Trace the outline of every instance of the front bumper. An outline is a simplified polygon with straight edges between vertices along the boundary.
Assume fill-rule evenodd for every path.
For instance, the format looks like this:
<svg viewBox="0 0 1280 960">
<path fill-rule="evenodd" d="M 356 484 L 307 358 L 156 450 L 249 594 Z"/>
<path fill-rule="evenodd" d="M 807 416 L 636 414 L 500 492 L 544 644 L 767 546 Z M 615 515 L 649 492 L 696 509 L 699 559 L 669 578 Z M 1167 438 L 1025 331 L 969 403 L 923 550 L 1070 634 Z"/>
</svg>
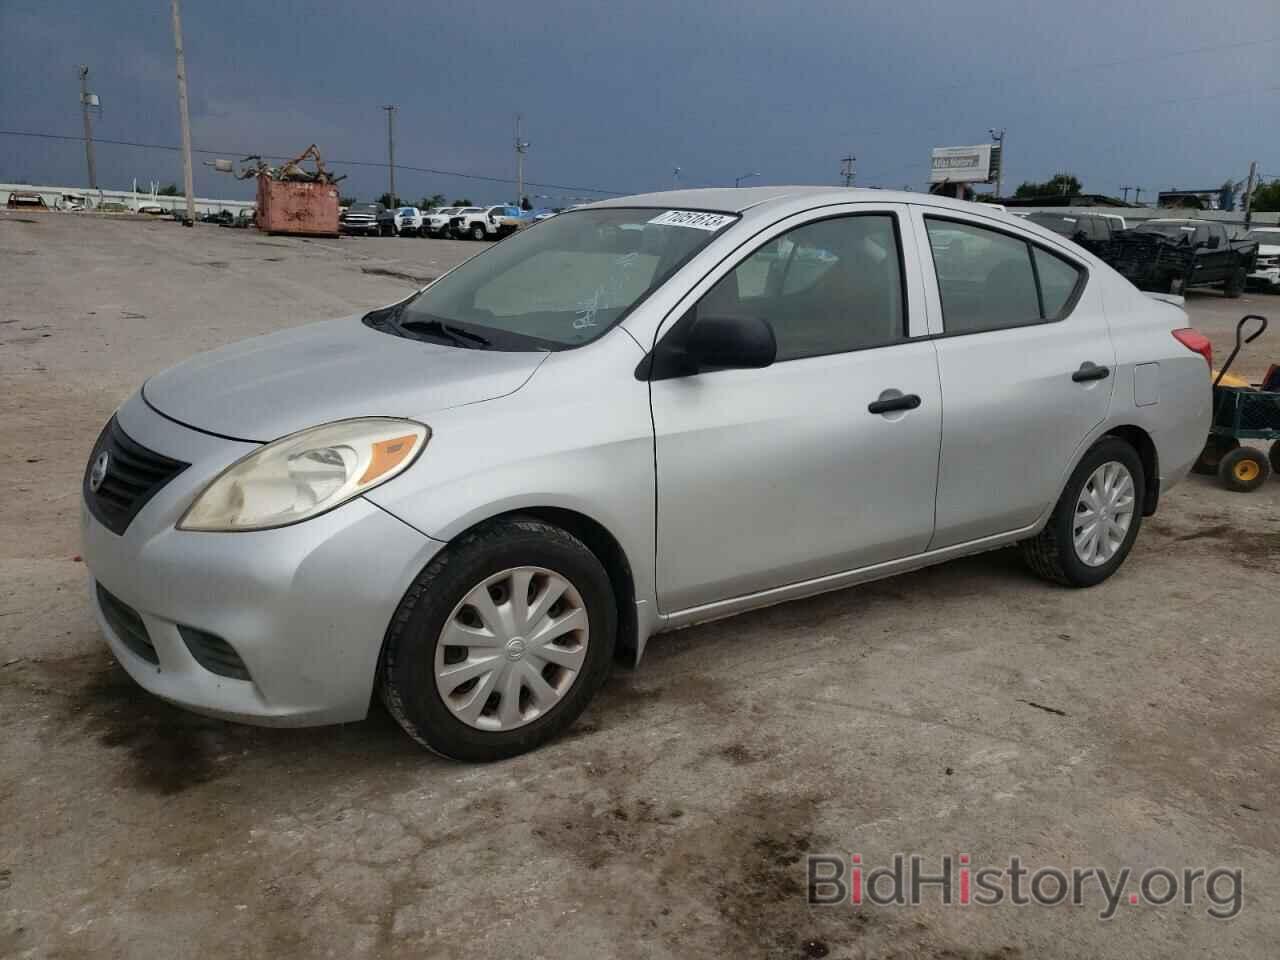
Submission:
<svg viewBox="0 0 1280 960">
<path fill-rule="evenodd" d="M 1280 286 L 1280 265 L 1259 268 L 1248 275 L 1248 280 L 1257 283 L 1263 283 L 1272 286 Z"/>
<path fill-rule="evenodd" d="M 309 521 L 274 530 L 233 533 L 177 531 L 175 524 L 208 480 L 257 445 L 205 435 L 158 416 L 137 394 L 117 414 L 120 425 L 138 444 L 192 464 L 149 500 L 121 536 L 110 532 L 81 504 L 83 556 L 91 576 L 90 595 L 95 616 L 115 657 L 141 686 L 160 697 L 199 712 L 228 719 L 271 725 L 297 726 L 359 720 L 367 713 L 383 636 L 399 602 L 414 577 L 444 544 L 425 536 L 361 497 Z M 179 627 L 190 628 L 225 640 L 247 669 L 250 680 L 235 679 L 202 666 Z M 102 601 L 99 585 L 140 617 L 157 662 L 151 662 L 111 626 Z"/>
</svg>

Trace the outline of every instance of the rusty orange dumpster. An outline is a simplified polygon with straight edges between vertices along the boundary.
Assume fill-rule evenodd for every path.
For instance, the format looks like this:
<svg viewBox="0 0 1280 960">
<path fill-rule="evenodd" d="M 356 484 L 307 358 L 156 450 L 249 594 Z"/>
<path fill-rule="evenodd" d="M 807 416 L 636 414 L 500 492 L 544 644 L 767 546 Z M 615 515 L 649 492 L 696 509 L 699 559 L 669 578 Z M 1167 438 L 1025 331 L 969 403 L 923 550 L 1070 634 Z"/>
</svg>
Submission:
<svg viewBox="0 0 1280 960">
<path fill-rule="evenodd" d="M 264 173 L 257 177 L 257 227 L 266 233 L 317 236 L 337 236 L 339 231 L 339 192 L 334 183 L 274 180 Z"/>
</svg>

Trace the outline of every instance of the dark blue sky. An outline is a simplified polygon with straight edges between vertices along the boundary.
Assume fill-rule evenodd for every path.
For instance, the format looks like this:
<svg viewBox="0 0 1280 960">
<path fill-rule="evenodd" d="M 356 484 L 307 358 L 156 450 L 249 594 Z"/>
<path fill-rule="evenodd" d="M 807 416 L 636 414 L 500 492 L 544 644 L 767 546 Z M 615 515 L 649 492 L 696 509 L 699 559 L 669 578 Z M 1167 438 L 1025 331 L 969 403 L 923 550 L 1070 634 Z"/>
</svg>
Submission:
<svg viewBox="0 0 1280 960">
<path fill-rule="evenodd" d="M 759 170 L 758 183 L 836 183 L 842 155 L 857 154 L 860 184 L 919 188 L 926 182 L 930 146 L 984 142 L 991 125 L 1008 128 L 1007 186 L 1067 169 L 1081 177 L 1086 190 L 1118 194 L 1121 185 L 1201 187 L 1244 176 L 1253 158 L 1270 174 L 1280 174 L 1280 2 L 1239 0 L 1225 7 L 1194 0 L 1085 0 L 1048 4 L 1025 0 L 896 0 L 892 3 L 655 0 L 628 4 L 579 0 L 466 3 L 186 0 L 183 10 L 194 146 L 233 152 L 296 153 L 315 140 L 328 159 L 386 162 L 385 103 L 398 103 L 397 160 L 406 164 L 514 179 L 513 114 L 524 114 L 528 180 L 630 192 L 670 187 L 675 164 L 687 185 L 731 183 L 736 176 Z M 76 64 L 86 62 L 105 110 L 96 137 L 170 144 L 179 143 L 169 0 L 0 0 L 0 129 L 80 134 Z M 86 180 L 82 144 L 0 137 L 0 178 L 79 184 Z M 180 154 L 103 145 L 97 150 L 100 185 L 127 189 L 130 179 L 180 180 Z M 437 191 L 482 202 L 513 197 L 514 186 L 400 170 L 398 192 L 412 198 Z M 350 175 L 343 192 L 369 197 L 386 189 L 386 168 L 333 165 Z M 198 194 L 249 197 L 251 186 L 197 166 Z M 583 191 L 529 187 L 558 203 Z"/>
</svg>

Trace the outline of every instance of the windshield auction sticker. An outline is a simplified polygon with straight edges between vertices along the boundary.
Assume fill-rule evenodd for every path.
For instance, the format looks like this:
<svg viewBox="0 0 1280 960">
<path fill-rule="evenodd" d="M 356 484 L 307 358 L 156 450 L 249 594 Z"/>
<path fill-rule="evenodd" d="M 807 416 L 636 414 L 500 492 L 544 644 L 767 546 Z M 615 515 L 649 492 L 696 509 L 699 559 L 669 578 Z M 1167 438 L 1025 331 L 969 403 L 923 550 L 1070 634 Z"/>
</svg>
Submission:
<svg viewBox="0 0 1280 960">
<path fill-rule="evenodd" d="M 736 218 L 732 215 L 689 211 L 669 210 L 650 220 L 649 224 L 686 227 L 709 231 L 716 231 Z"/>
</svg>

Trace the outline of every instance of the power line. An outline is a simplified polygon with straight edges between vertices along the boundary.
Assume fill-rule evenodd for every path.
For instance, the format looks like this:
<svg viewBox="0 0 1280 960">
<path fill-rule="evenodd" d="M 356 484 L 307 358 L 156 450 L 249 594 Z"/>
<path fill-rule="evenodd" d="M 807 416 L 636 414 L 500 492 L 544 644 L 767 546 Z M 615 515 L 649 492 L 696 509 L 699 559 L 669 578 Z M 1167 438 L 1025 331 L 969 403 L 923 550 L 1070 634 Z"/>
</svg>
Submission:
<svg viewBox="0 0 1280 960">
<path fill-rule="evenodd" d="M 397 169 L 442 176 L 447 176 L 489 182 L 509 184 L 516 182 L 510 178 L 472 174 L 456 171 L 414 166 L 396 163 Z M 560 190 L 623 196 L 637 192 L 542 182 L 526 181 L 527 185 Z M 94 143 L 177 152 L 181 150 L 179 146 L 122 140 L 105 139 L 95 136 Z M 28 131 L 0 130 L 0 136 L 9 136 L 64 141 L 83 142 L 83 137 Z M 388 167 L 386 161 L 375 161 L 332 159 L 326 162 L 336 166 Z M 193 147 L 193 152 L 208 155 L 235 156 L 248 156 L 251 152 L 240 150 L 213 150 Z M 290 156 L 264 154 L 254 154 L 268 160 L 292 160 Z"/>
</svg>

